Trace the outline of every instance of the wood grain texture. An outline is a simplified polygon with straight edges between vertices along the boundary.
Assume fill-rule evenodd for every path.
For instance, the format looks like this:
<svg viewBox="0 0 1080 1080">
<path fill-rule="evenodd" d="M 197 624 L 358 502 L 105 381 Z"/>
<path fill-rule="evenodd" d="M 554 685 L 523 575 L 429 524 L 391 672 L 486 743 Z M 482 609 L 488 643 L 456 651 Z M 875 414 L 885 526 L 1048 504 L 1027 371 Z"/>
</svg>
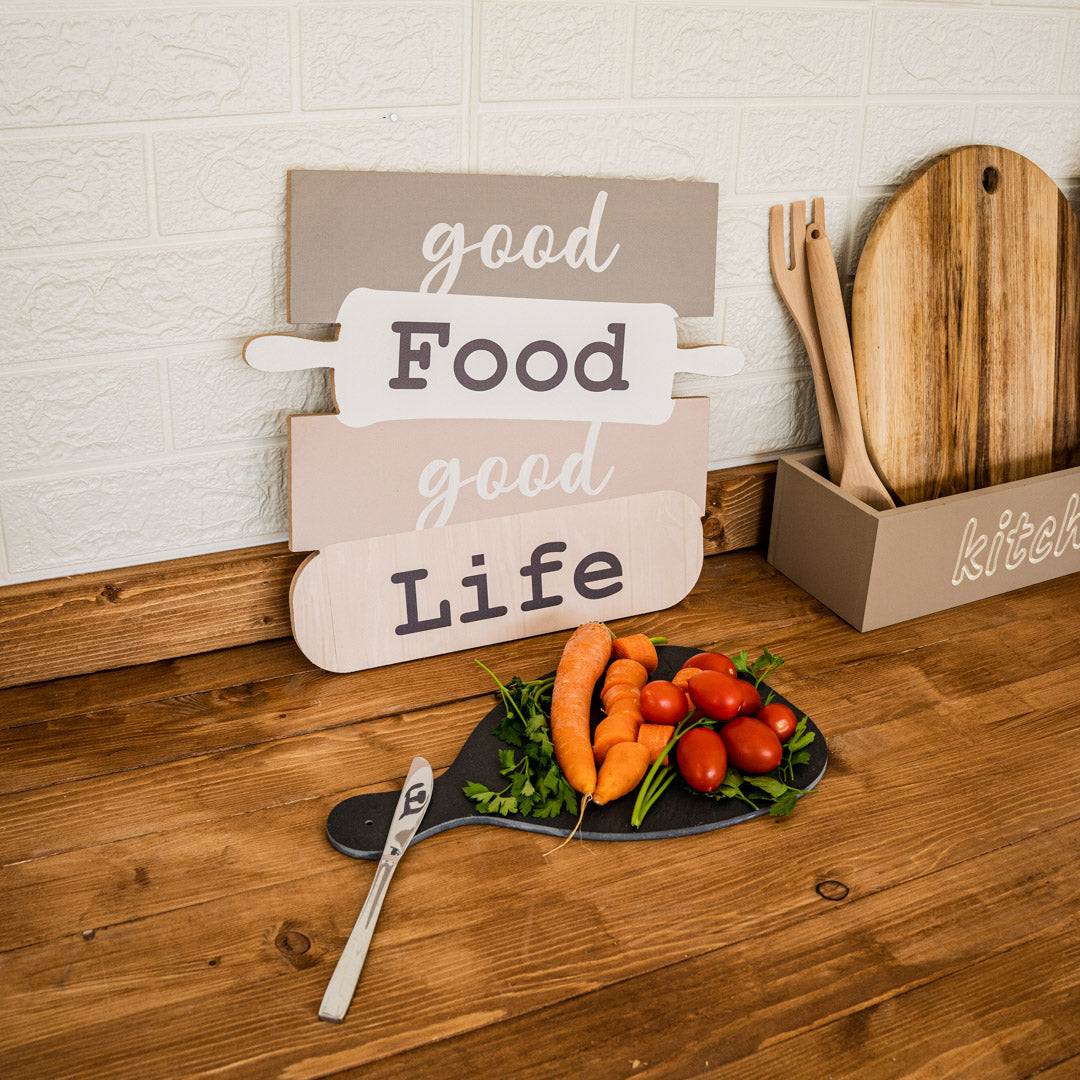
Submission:
<svg viewBox="0 0 1080 1080">
<path fill-rule="evenodd" d="M 871 229 L 857 269 L 852 302 L 852 339 L 867 448 L 878 471 L 903 502 L 911 503 L 1049 472 L 1069 465 L 1080 441 L 1080 227 L 1066 198 L 1049 177 L 1021 155 L 998 147 L 970 146 L 938 156 L 901 186 Z"/>
<path fill-rule="evenodd" d="M 289 637 L 288 597 L 291 579 L 305 557 L 279 544 L 0 588 L 0 688 L 18 686 Z M 710 472 L 708 477 L 707 510 L 703 523 L 704 552 L 709 555 L 765 544 L 768 535 L 775 462 Z M 33 698 L 86 692 L 81 683 L 67 689 L 54 683 Z M 0 725 L 14 721 L 0 709 Z"/>
<path fill-rule="evenodd" d="M 861 636 L 784 578 L 752 550 L 707 559 L 696 589 L 671 610 L 615 624 L 722 650 L 773 648 L 787 660 L 770 682 L 809 712 L 828 737 L 831 763 L 821 784 L 785 822 L 765 820 L 682 840 L 631 844 L 572 844 L 549 858 L 547 837 L 476 825 L 432 837 L 409 852 L 390 891 L 352 1010 L 341 1027 L 318 1022 L 316 1006 L 376 868 L 337 854 L 324 839 L 325 816 L 342 795 L 393 787 L 418 751 L 443 770 L 493 700 L 478 657 L 504 677 L 550 671 L 566 636 L 559 633 L 347 676 L 319 672 L 272 642 L 128 671 L 66 679 L 53 700 L 40 687 L 0 690 L 0 707 L 20 701 L 20 723 L 0 733 L 0 1008 L 0 1049 L 6 1078 L 365 1077 L 491 1075 L 685 1078 L 710 1075 L 790 1076 L 795 1080 L 919 1080 L 930 1075 L 990 1080 L 1072 1076 L 1080 1051 L 1076 848 L 1080 842 L 1080 760 L 1066 751 L 1080 732 L 1080 580 L 1075 575 Z M 657 896 L 679 916 L 657 915 Z"/>
</svg>

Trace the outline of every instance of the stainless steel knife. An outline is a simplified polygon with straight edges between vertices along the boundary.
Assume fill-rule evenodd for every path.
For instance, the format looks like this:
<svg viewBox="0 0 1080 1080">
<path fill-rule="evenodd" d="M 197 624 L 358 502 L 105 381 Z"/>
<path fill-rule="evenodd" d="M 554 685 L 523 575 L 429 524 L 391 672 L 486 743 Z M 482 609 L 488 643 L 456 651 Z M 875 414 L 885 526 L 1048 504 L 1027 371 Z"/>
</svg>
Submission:
<svg viewBox="0 0 1080 1080">
<path fill-rule="evenodd" d="M 384 849 L 366 899 L 324 994 L 318 1013 L 320 1019 L 341 1023 L 349 1007 L 374 933 L 376 923 L 391 879 L 404 852 L 413 839 L 431 801 L 434 779 L 430 764 L 422 757 L 415 757 L 410 766 L 394 814 Z"/>
</svg>

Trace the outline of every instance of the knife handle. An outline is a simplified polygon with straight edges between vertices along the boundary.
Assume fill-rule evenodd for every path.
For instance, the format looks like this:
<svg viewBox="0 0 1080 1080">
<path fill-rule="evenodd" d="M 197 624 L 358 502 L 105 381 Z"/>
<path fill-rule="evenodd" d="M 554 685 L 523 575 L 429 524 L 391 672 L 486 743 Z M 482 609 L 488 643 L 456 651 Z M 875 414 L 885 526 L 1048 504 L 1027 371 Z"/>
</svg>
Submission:
<svg viewBox="0 0 1080 1080">
<path fill-rule="evenodd" d="M 362 908 L 325 991 L 318 1013 L 320 1019 L 338 1023 L 342 1022 L 351 1003 L 373 936 L 376 924 L 389 884 L 397 865 L 397 858 L 381 860 Z"/>
</svg>

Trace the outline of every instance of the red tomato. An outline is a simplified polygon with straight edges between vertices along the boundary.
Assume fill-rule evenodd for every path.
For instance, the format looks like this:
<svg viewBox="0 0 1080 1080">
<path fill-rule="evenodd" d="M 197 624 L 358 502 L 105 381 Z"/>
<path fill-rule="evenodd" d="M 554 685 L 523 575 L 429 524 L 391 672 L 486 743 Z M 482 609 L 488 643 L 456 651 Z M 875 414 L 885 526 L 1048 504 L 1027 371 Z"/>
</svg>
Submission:
<svg viewBox="0 0 1080 1080">
<path fill-rule="evenodd" d="M 784 704 L 778 702 L 774 702 L 762 707 L 757 715 L 757 719 L 772 729 L 782 743 L 787 741 L 795 731 L 797 724 L 797 719 L 793 710 Z"/>
<path fill-rule="evenodd" d="M 681 737 L 676 747 L 676 759 L 681 774 L 691 788 L 704 792 L 714 791 L 722 782 L 727 771 L 727 754 L 723 740 L 716 732 L 704 727 L 697 727 L 690 730 Z"/>
<path fill-rule="evenodd" d="M 720 734 L 732 765 L 744 773 L 759 774 L 770 772 L 779 765 L 782 757 L 782 749 L 779 739 L 773 730 L 759 720 L 749 716 L 738 716 L 722 727 Z"/>
<path fill-rule="evenodd" d="M 743 699 L 738 715 L 758 716 L 761 708 L 761 696 L 753 684 L 745 680 L 738 680 Z"/>
<path fill-rule="evenodd" d="M 688 687 L 688 692 L 695 706 L 711 719 L 728 720 L 736 716 L 741 708 L 743 699 L 739 681 L 733 677 L 715 670 L 703 670 L 691 678 Z"/>
<path fill-rule="evenodd" d="M 676 725 L 686 716 L 689 709 L 686 695 L 683 690 L 667 680 L 648 681 L 642 689 L 638 698 L 638 706 L 645 721 L 657 724 Z"/>
<path fill-rule="evenodd" d="M 697 667 L 703 670 L 715 670 L 729 675 L 734 678 L 737 674 L 737 670 L 733 662 L 725 655 L 713 652 L 703 652 L 691 657 L 682 667 Z"/>
</svg>

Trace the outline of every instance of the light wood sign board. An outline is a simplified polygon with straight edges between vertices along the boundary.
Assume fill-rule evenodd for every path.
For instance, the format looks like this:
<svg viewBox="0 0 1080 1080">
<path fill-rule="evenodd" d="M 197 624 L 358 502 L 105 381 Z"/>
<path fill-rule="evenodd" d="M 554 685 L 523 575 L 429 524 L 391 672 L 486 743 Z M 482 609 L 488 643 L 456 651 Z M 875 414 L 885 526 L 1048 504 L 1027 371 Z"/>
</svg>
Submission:
<svg viewBox="0 0 1080 1080">
<path fill-rule="evenodd" d="M 711 314 L 715 248 L 715 194 L 649 182 L 582 182 L 583 220 L 567 187 L 531 178 L 416 178 L 406 174 L 330 174 L 331 187 L 359 201 L 330 201 L 338 218 L 311 216 L 312 174 L 290 175 L 290 291 L 293 321 L 338 323 L 334 341 L 273 333 L 250 339 L 244 359 L 264 371 L 331 368 L 338 414 L 290 419 L 290 546 L 313 552 L 294 576 L 290 600 L 294 638 L 311 661 L 331 671 L 357 670 L 665 608 L 685 596 L 700 575 L 708 434 L 708 399 L 671 400 L 672 377 L 679 370 L 723 377 L 742 368 L 742 354 L 724 345 L 678 348 L 674 318 L 686 308 L 686 282 L 708 293 Z M 657 223 L 673 212 L 694 235 L 706 235 L 708 252 L 687 277 L 659 286 L 657 251 L 668 234 L 639 243 L 642 215 Z M 420 253 L 409 278 L 386 273 L 401 260 L 380 236 L 394 222 L 412 223 L 397 240 Z M 424 259 L 432 235 L 449 245 L 464 237 L 460 263 Z M 472 248 L 475 219 L 455 230 L 477 208 L 490 223 Z M 322 307 L 296 302 L 306 290 Z M 565 273 L 544 275 L 557 261 Z"/>
</svg>

